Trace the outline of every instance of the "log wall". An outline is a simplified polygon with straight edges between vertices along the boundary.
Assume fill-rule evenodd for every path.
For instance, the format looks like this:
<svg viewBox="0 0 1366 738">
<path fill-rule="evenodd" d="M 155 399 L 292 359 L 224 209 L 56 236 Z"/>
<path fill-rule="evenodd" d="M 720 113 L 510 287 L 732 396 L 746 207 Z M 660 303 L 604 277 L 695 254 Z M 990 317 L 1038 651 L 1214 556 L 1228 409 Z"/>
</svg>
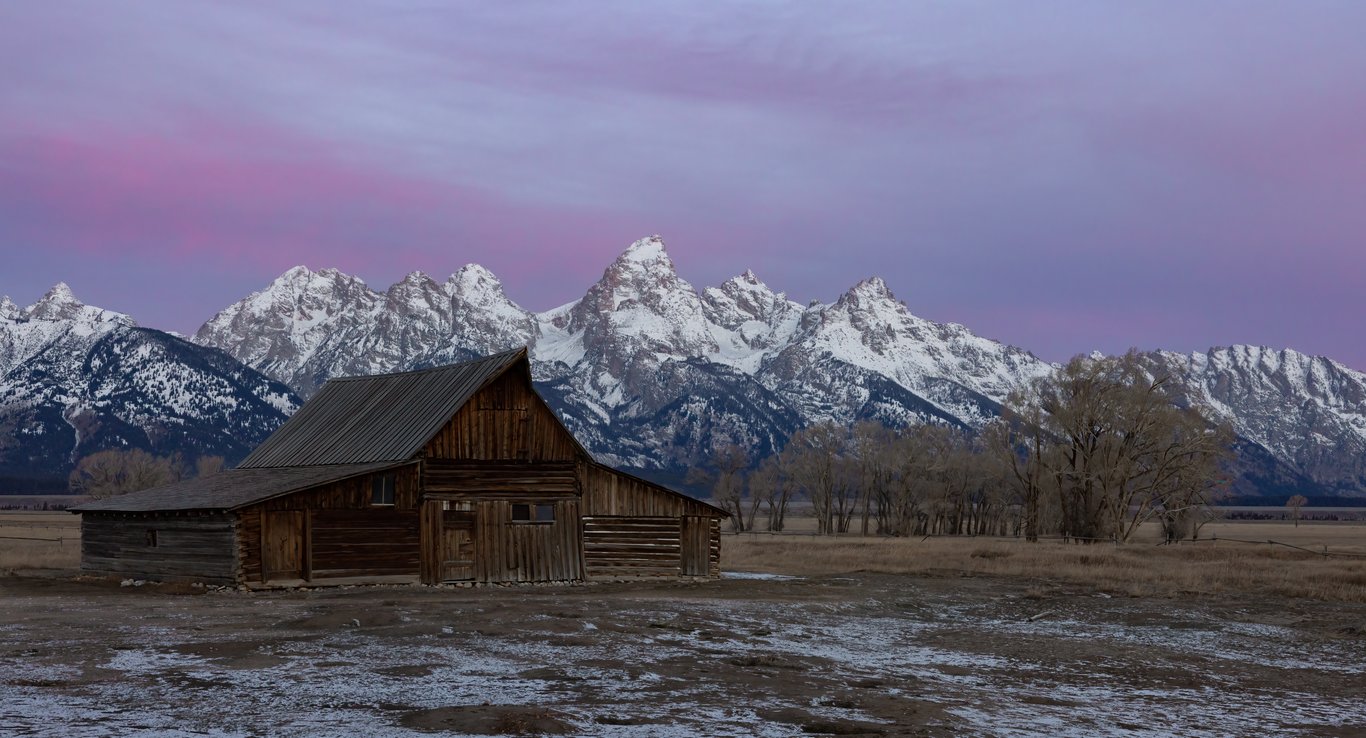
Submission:
<svg viewBox="0 0 1366 738">
<path fill-rule="evenodd" d="M 548 494 L 577 493 L 578 481 L 575 464 L 571 462 L 468 462 L 437 459 L 428 459 L 424 465 L 423 487 L 426 496 L 441 495 L 446 499 L 455 499 L 451 495 L 476 494 L 480 496 L 525 497 L 529 494 Z"/>
<path fill-rule="evenodd" d="M 580 470 L 584 512 L 585 573 L 589 577 L 606 578 L 668 576 L 720 576 L 720 523 L 723 513 L 715 508 L 663 487 L 591 462 L 583 462 Z"/>
<path fill-rule="evenodd" d="M 307 552 L 311 580 L 348 577 L 419 575 L 419 516 L 416 510 L 388 511 L 384 513 L 367 510 L 319 510 L 308 512 L 311 535 Z"/>
<path fill-rule="evenodd" d="M 598 517 L 584 517 L 583 524 L 585 576 L 591 578 L 676 577 L 681 575 L 681 519 L 677 517 Z"/>
<path fill-rule="evenodd" d="M 82 514 L 82 570 L 90 573 L 162 581 L 199 581 L 209 583 L 231 584 L 237 582 L 237 556 L 234 520 L 230 514 L 203 515 L 145 514 L 87 512 Z"/>
</svg>

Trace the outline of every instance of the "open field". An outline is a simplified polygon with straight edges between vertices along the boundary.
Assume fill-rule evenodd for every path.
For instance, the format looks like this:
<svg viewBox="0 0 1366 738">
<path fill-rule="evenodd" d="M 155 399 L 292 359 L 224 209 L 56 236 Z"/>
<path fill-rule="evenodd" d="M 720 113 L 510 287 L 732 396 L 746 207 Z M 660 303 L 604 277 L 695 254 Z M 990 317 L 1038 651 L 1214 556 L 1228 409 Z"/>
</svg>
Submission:
<svg viewBox="0 0 1366 738">
<path fill-rule="evenodd" d="M 0 510 L 0 572 L 17 569 L 75 569 L 79 567 L 80 553 L 79 516 L 65 512 L 47 512 Z"/>
<path fill-rule="evenodd" d="M 802 575 L 823 575 L 856 572 L 916 575 L 960 573 L 997 576 L 1025 582 L 1062 582 L 1093 587 L 1115 595 L 1172 597 L 1205 594 L 1262 594 L 1330 601 L 1366 603 L 1366 526 L 1359 524 L 1292 524 L 1275 522 L 1231 522 L 1207 526 L 1200 541 L 1164 546 L 1154 546 L 1155 531 L 1144 531 L 1137 541 L 1118 546 L 1110 544 L 1079 545 L 1047 540 L 1034 545 L 1017 539 L 955 537 L 911 539 L 752 534 L 725 537 L 724 565 L 740 569 Z M 1280 545 L 1241 542 L 1272 540 L 1309 550 Z M 1328 558 L 1311 552 L 1324 551 L 1334 554 Z"/>
<path fill-rule="evenodd" d="M 151 585 L 137 587 L 36 577 L 0 577 L 0 722 L 10 736 L 415 735 L 789 736 L 798 734 L 1058 736 L 1366 736 L 1366 704 L 1360 668 L 1366 657 L 1366 606 L 1247 596 L 1119 597 L 1089 587 L 988 576 L 864 574 L 791 578 L 738 575 L 706 584 L 657 583 L 479 589 L 369 587 L 246 593 Z"/>
<path fill-rule="evenodd" d="M 981 539 L 900 540 L 757 535 L 724 537 L 723 581 L 507 588 L 358 587 L 245 593 L 177 585 L 125 587 L 53 571 L 4 576 L 23 549 L 0 548 L 0 719 L 8 735 L 443 735 L 786 736 L 798 734 L 1061 736 L 1365 736 L 1366 559 L 1330 559 L 1283 547 L 1216 542 L 1157 548 L 1149 544 L 1080 546 Z M 1360 551 L 1364 526 L 1230 522 L 1208 532 Z M 74 515 L 0 515 L 2 531 L 69 536 Z"/>
</svg>

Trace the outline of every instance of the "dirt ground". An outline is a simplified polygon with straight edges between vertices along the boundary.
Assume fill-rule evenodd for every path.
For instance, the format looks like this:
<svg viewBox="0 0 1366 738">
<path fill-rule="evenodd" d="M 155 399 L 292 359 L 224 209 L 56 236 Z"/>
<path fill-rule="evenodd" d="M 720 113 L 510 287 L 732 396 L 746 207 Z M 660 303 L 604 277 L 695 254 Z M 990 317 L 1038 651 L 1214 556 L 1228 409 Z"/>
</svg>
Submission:
<svg viewBox="0 0 1366 738">
<path fill-rule="evenodd" d="M 505 735 L 682 736 L 900 735 L 1237 736 L 1263 735 L 1366 736 L 1366 606 L 1245 597 L 1126 598 L 1083 587 L 987 577 L 863 574 L 798 578 L 732 573 L 720 581 L 504 588 L 363 587 L 261 592 L 209 591 L 184 585 L 121 586 L 55 574 L 0 577 L 0 733 L 8 736 Z"/>
</svg>

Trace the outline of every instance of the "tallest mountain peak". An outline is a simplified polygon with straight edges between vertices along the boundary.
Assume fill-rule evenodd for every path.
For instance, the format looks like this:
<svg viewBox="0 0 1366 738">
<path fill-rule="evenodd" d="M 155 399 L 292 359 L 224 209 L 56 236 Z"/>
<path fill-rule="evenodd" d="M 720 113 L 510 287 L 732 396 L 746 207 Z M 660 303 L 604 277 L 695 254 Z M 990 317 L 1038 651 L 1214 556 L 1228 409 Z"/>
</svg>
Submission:
<svg viewBox="0 0 1366 738">
<path fill-rule="evenodd" d="M 658 235 L 640 239 L 631 244 L 617 259 L 618 263 L 629 262 L 646 264 L 661 261 L 671 264 L 662 237 Z"/>
</svg>

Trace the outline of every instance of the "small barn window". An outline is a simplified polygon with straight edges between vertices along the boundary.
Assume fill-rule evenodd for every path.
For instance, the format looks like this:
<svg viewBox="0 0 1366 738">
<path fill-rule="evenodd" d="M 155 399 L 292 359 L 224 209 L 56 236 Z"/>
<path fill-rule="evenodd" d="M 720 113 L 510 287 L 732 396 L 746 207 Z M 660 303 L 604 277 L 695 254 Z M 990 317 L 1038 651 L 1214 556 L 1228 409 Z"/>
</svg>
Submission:
<svg viewBox="0 0 1366 738">
<path fill-rule="evenodd" d="M 514 503 L 511 507 L 512 521 L 523 523 L 552 523 L 555 519 L 555 508 L 553 504 L 547 503 L 538 504 L 522 503 Z"/>
<path fill-rule="evenodd" d="M 371 505 L 385 505 L 390 506 L 395 504 L 395 475 L 391 474 L 378 475 L 372 479 L 372 490 Z"/>
<path fill-rule="evenodd" d="M 145 545 L 149 547 L 156 547 L 158 544 L 157 531 L 154 529 L 148 529 L 145 533 Z"/>
</svg>

